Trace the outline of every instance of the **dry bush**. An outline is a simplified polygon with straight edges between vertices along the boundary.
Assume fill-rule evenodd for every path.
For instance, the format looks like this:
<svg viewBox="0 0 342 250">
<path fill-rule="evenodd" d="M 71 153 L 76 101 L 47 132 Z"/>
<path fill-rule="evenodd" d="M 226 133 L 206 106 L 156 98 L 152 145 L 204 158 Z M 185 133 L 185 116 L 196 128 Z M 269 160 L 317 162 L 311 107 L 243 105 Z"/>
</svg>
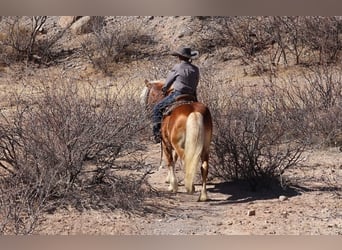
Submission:
<svg viewBox="0 0 342 250">
<path fill-rule="evenodd" d="M 27 59 L 32 59 L 37 41 L 38 33 L 39 35 L 40 30 L 46 21 L 47 17 L 45 16 L 36 16 L 31 18 L 25 17 L 14 17 L 7 19 L 7 25 L 6 29 L 8 36 L 6 41 L 6 45 L 8 45 L 12 47 L 16 53 L 16 57 L 20 60 Z"/>
<path fill-rule="evenodd" d="M 202 20 L 202 34 L 200 34 L 203 44 L 207 44 L 208 47 L 223 47 L 230 46 L 236 48 L 240 51 L 240 58 L 244 63 L 249 64 L 257 54 L 266 49 L 272 42 L 272 35 L 268 31 L 268 18 L 262 17 L 255 17 L 242 16 L 238 17 L 219 17 L 207 18 Z"/>
<path fill-rule="evenodd" d="M 305 41 L 305 45 L 309 47 L 313 53 L 315 51 L 316 62 L 320 64 L 335 63 L 338 61 L 340 52 L 342 47 L 341 45 L 340 34 L 342 30 L 342 21 L 340 17 L 322 17 L 319 16 L 315 17 L 306 17 L 304 21 L 305 28 L 303 36 Z"/>
<path fill-rule="evenodd" d="M 144 24 L 142 20 L 137 19 L 133 21 L 119 21 L 114 24 L 116 25 L 106 26 L 100 29 L 95 26 L 91 35 L 86 38 L 82 43 L 82 52 L 90 61 L 95 68 L 99 69 L 107 75 L 111 75 L 115 70 L 116 63 L 128 62 L 143 58 L 145 56 L 143 52 L 145 47 L 154 42 L 144 28 L 143 29 Z"/>
<path fill-rule="evenodd" d="M 341 139 L 337 139 L 341 135 L 342 129 L 341 119 L 342 113 L 342 83 L 341 66 L 323 65 L 319 66 L 311 67 L 300 74 L 302 80 L 292 80 L 288 79 L 284 84 L 283 93 L 286 98 L 289 105 L 302 109 L 303 117 L 306 117 L 307 122 L 307 126 L 303 127 L 302 132 L 307 136 L 308 142 L 321 146 L 333 145 L 339 146 L 342 144 Z"/>
<path fill-rule="evenodd" d="M 270 17 L 270 32 L 280 52 L 279 55 L 282 56 L 286 64 L 291 63 L 293 57 L 293 63 L 296 64 L 312 65 L 317 64 L 323 65 L 329 63 L 336 63 L 341 49 L 341 42 L 339 38 L 339 34 L 341 31 L 341 20 L 336 17 L 303 16 L 296 17 L 291 16 L 286 16 L 282 17 Z"/>
<path fill-rule="evenodd" d="M 6 35 L 6 36 L 3 40 L 3 45 L 12 49 L 5 52 L 4 55 L 8 64 L 17 61 L 28 61 L 37 63 L 50 65 L 52 63 L 59 57 L 64 56 L 58 48 L 58 43 L 63 37 L 69 26 L 56 32 L 47 32 L 45 26 L 49 18 L 46 16 L 34 16 L 30 17 L 8 17 L 3 21 L 4 25 L 3 29 Z M 42 33 L 48 33 L 45 35 Z"/>
<path fill-rule="evenodd" d="M 336 63 L 338 59 L 341 48 L 341 42 L 339 36 L 341 29 L 341 20 L 336 17 L 303 16 L 284 16 L 282 17 L 269 17 L 268 33 L 272 36 L 274 43 L 274 47 L 276 48 L 272 62 L 278 64 L 282 58 L 282 62 L 286 64 L 309 65 L 319 64 L 322 65 L 329 63 Z"/>
<path fill-rule="evenodd" d="M 265 72 L 275 74 L 279 66 L 304 65 L 308 66 L 317 64 L 322 65 L 329 63 L 337 63 L 338 61 L 341 49 L 341 17 L 321 17 L 307 16 L 303 17 L 287 16 L 278 17 L 242 16 L 239 17 L 219 17 L 201 18 L 200 41 L 201 51 L 212 52 L 216 49 L 227 48 L 230 49 L 221 51 L 219 59 L 224 60 L 229 60 L 238 56 L 234 51 L 239 51 L 239 58 L 244 64 L 252 67 L 252 74 L 257 75 L 263 75 Z"/>
<path fill-rule="evenodd" d="M 307 100 L 306 105 L 312 106 L 318 109 L 328 109 L 337 105 L 340 104 L 342 96 L 342 83 L 341 66 L 335 66 L 323 65 L 319 67 L 312 67 L 306 71 L 302 72 L 305 82 L 307 96 Z"/>
<path fill-rule="evenodd" d="M 285 170 L 299 163 L 303 151 L 309 146 L 341 146 L 342 141 L 341 136 L 342 127 L 340 122 L 342 117 L 341 100 L 341 71 L 339 66 L 327 65 L 320 65 L 295 76 L 289 75 L 282 79 L 271 77 L 263 80 L 263 84 L 249 85 L 222 81 L 214 72 L 209 71 L 203 74 L 200 92 L 200 100 L 204 100 L 210 107 L 214 119 L 215 131 L 212 146 L 212 158 L 213 174 L 227 180 L 247 180 L 253 189 L 274 183 L 282 184 L 282 176 Z"/>
<path fill-rule="evenodd" d="M 307 58 L 307 52 L 309 48 L 306 45 L 306 35 L 305 37 L 306 28 L 305 21 L 309 17 L 285 16 L 281 17 L 267 17 L 267 33 L 272 37 L 273 45 L 273 49 L 269 51 L 271 55 L 270 59 L 272 63 L 276 65 L 283 64 L 285 65 L 300 64 L 305 61 L 307 61 L 306 56 Z"/>
<path fill-rule="evenodd" d="M 0 156 L 1 184 L 0 202 L 3 207 L 1 217 L 2 233 L 16 233 L 23 234 L 32 232 L 41 217 L 43 212 L 70 204 L 79 209 L 91 208 L 96 209 L 106 208 L 113 209 L 119 207 L 133 211 L 139 209 L 142 201 L 151 192 L 146 180 L 147 173 L 137 174 L 135 176 L 118 174 L 117 169 L 122 169 L 117 159 L 142 147 L 139 140 L 139 132 L 147 126 L 146 119 L 139 104 L 139 100 L 122 98 L 130 93 L 134 96 L 133 90 L 128 83 L 108 86 L 95 85 L 89 82 L 80 84 L 68 77 L 62 75 L 57 79 L 41 78 L 41 83 L 34 83 L 34 88 L 24 94 L 12 96 L 16 105 L 12 112 L 3 111 L 0 126 Z M 142 160 L 134 159 L 127 167 L 134 165 L 144 171 L 145 166 Z"/>
<path fill-rule="evenodd" d="M 275 183 L 280 183 L 284 171 L 297 163 L 305 146 L 301 137 L 298 137 L 302 124 L 300 123 L 301 115 L 300 111 L 286 106 L 284 101 L 281 95 L 275 94 L 275 88 L 265 86 L 266 88 L 259 89 L 255 86 L 245 86 L 237 84 L 230 86 L 224 90 L 224 84 L 218 85 L 216 80 L 214 89 L 202 89 L 200 98 L 208 102 L 213 116 L 215 131 L 212 146 L 212 162 L 213 174 L 226 180 L 247 180 L 253 190 L 265 186 L 269 186 Z M 203 88 L 213 86 L 209 82 L 210 77 L 202 80 L 206 82 L 202 84 Z"/>
<path fill-rule="evenodd" d="M 12 175 L 7 177 L 1 176 L 0 181 L 0 204 L 1 208 L 0 215 L 0 235 L 5 234 L 9 234 L 24 235 L 32 233 L 43 218 L 41 214 L 51 208 L 53 204 L 48 201 L 50 197 L 49 179 L 41 180 L 45 183 L 40 183 L 29 178 L 28 174 L 23 171 L 18 171 L 16 175 Z"/>
<path fill-rule="evenodd" d="M 342 116 L 341 95 L 342 91 L 340 67 L 330 65 L 321 65 L 308 68 L 302 73 L 275 78 L 271 75 L 260 83 L 251 85 L 228 82 L 212 71 L 203 71 L 199 94 L 199 99 L 207 104 L 211 110 L 214 121 L 214 136 L 212 146 L 212 162 L 213 174 L 227 180 L 247 180 L 253 189 L 274 183 L 282 184 L 282 176 L 285 170 L 294 166 L 300 161 L 302 152 L 309 146 L 341 146 Z"/>
<path fill-rule="evenodd" d="M 201 49 L 203 46 L 205 51 L 221 50 L 218 55 L 218 59 L 223 61 L 237 59 L 241 60 L 242 64 L 246 65 L 250 67 L 253 75 L 261 75 L 268 71 L 275 72 L 275 67 L 280 61 L 283 62 L 281 59 L 282 54 L 286 55 L 281 47 L 276 45 L 276 40 L 274 28 L 274 25 L 271 19 L 273 17 L 253 17 L 241 16 L 239 17 L 215 17 L 202 20 L 203 26 L 200 35 L 202 40 L 201 43 Z"/>
</svg>

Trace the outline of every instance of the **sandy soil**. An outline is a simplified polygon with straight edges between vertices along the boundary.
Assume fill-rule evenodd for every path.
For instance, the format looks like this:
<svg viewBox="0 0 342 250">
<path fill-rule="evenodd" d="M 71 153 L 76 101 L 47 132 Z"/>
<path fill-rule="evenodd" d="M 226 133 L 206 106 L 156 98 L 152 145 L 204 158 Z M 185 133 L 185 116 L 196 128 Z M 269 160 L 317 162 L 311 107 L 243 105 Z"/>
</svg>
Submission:
<svg viewBox="0 0 342 250">
<path fill-rule="evenodd" d="M 292 179 L 293 185 L 286 191 L 281 192 L 277 191 L 251 192 L 243 185 L 211 181 L 208 186 L 210 201 L 203 203 L 197 202 L 200 186 L 198 182 L 197 191 L 194 195 L 186 194 L 182 183 L 183 173 L 179 166 L 177 172 L 180 183 L 179 193 L 172 195 L 164 195 L 146 200 L 146 208 L 150 208 L 151 213 L 141 214 L 127 214 L 121 211 L 110 212 L 88 211 L 81 213 L 72 209 L 59 211 L 46 217 L 39 234 L 54 234 L 119 235 L 342 235 L 342 192 L 341 187 L 342 167 L 341 152 L 336 148 L 332 148 L 322 151 L 313 151 L 305 153 L 303 165 L 286 173 Z M 167 185 L 164 181 L 167 173 L 166 168 L 158 169 L 159 163 L 159 145 L 151 145 L 148 152 L 148 158 L 155 167 L 155 171 L 149 178 L 151 185 L 162 193 L 167 194 Z"/>
</svg>

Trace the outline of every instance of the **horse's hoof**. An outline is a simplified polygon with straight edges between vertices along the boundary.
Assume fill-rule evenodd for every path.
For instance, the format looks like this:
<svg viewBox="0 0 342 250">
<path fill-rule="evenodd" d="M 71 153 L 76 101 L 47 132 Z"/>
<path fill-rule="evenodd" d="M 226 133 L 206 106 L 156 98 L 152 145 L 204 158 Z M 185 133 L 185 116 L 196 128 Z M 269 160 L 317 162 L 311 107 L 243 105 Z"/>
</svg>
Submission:
<svg viewBox="0 0 342 250">
<path fill-rule="evenodd" d="M 186 189 L 187 194 L 193 194 L 195 191 L 192 189 Z"/>
<path fill-rule="evenodd" d="M 201 193 L 198 199 L 198 202 L 204 202 L 209 200 L 207 194 L 205 193 Z"/>
<path fill-rule="evenodd" d="M 177 193 L 177 188 L 170 187 L 169 186 L 168 191 L 173 193 Z"/>
<path fill-rule="evenodd" d="M 198 200 L 198 202 L 205 202 L 209 200 L 208 197 L 205 196 L 205 197 L 200 196 Z"/>
<path fill-rule="evenodd" d="M 191 188 L 187 187 L 186 190 L 187 193 L 190 194 L 194 194 L 195 192 L 195 187 L 193 184 Z"/>
</svg>

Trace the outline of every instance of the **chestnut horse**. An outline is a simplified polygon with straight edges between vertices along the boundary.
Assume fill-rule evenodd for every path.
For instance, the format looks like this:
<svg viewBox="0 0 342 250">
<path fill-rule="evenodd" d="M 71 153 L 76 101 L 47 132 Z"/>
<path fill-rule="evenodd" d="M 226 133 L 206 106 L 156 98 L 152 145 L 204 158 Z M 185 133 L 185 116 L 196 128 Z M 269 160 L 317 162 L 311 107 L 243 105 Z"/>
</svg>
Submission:
<svg viewBox="0 0 342 250">
<path fill-rule="evenodd" d="M 161 128 L 162 142 L 162 148 L 169 171 L 167 179 L 169 183 L 169 191 L 177 193 L 178 183 L 175 174 L 175 165 L 177 158 L 181 159 L 185 169 L 185 176 L 184 183 L 187 192 L 191 194 L 195 192 L 194 179 L 197 168 L 201 161 L 202 189 L 198 201 L 204 201 L 208 200 L 206 186 L 208 171 L 209 150 L 212 136 L 212 128 L 213 128 L 211 115 L 209 110 L 203 103 L 185 100 L 180 103 L 175 105 L 171 112 L 163 117 Z M 154 81 L 150 82 L 145 79 L 145 88 L 141 97 L 146 107 L 151 108 L 159 101 L 163 98 L 162 89 L 163 81 Z"/>
</svg>

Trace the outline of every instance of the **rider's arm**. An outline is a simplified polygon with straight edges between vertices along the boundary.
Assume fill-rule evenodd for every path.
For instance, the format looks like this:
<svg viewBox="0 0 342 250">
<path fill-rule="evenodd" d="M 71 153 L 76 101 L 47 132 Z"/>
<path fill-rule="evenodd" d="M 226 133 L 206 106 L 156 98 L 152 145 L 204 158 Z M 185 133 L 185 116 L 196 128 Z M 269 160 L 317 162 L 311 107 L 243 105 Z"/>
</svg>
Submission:
<svg viewBox="0 0 342 250">
<path fill-rule="evenodd" d="M 171 86 L 176 79 L 176 78 L 178 75 L 178 73 L 174 67 L 169 73 L 165 81 L 163 88 L 166 92 Z"/>
</svg>

